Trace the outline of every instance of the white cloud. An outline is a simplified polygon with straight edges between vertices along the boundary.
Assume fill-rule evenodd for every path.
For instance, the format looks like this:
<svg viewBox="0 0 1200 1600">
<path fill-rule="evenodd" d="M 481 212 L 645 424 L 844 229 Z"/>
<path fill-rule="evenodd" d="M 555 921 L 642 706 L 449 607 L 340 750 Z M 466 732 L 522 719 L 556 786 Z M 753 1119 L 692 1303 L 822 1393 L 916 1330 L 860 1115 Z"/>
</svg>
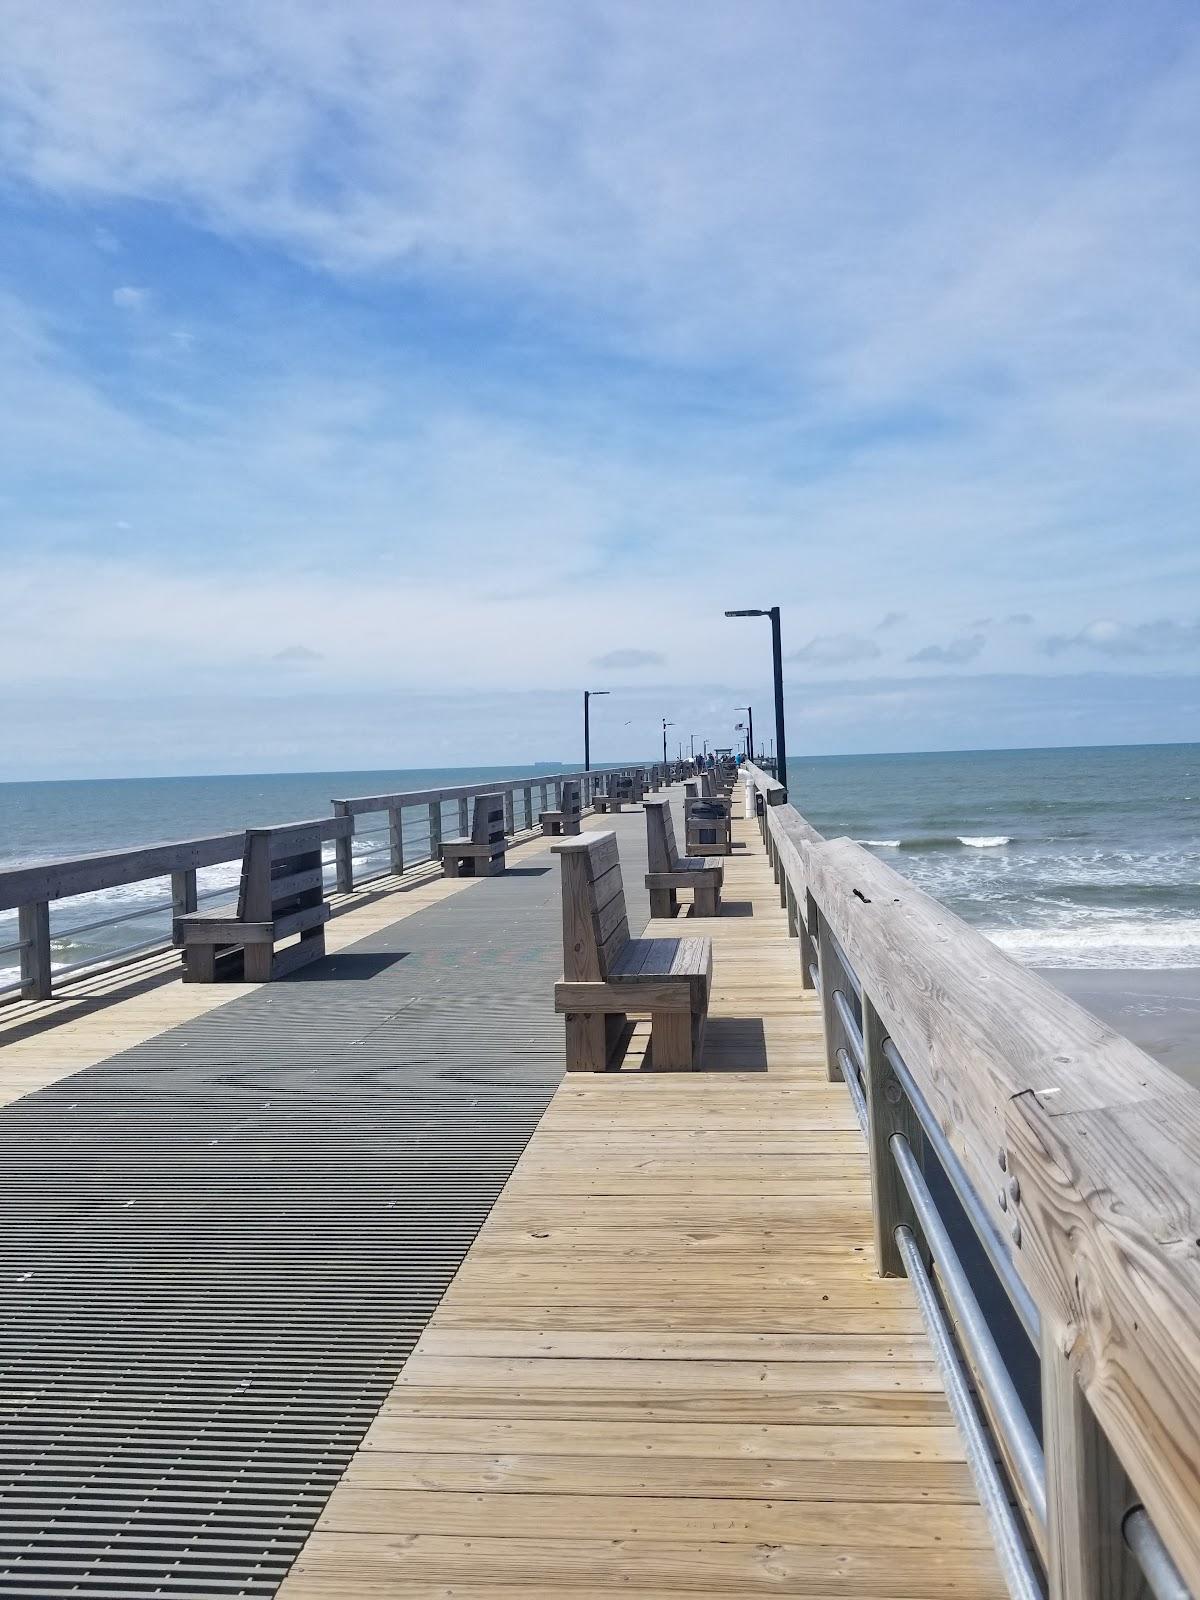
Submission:
<svg viewBox="0 0 1200 1600">
<path fill-rule="evenodd" d="M 787 660 L 813 665 L 825 666 L 842 665 L 877 658 L 881 654 L 879 646 L 872 639 L 850 633 L 840 633 L 829 635 L 817 635 L 797 650 L 788 654 Z"/>
<path fill-rule="evenodd" d="M 924 647 L 909 656 L 909 660 L 915 663 L 945 665 L 964 665 L 978 657 L 985 647 L 986 639 L 981 632 L 961 634 L 945 645 L 932 644 Z"/>
<path fill-rule="evenodd" d="M 1103 655 L 1124 657 L 1185 654 L 1200 651 L 1200 621 L 1181 621 L 1163 618 L 1135 623 L 1126 623 L 1108 619 L 1099 619 L 1089 622 L 1073 635 L 1052 635 L 1043 640 L 1043 649 L 1052 656 L 1076 649 L 1089 650 Z"/>
<path fill-rule="evenodd" d="M 180 608 L 203 607 L 239 662 L 255 646 L 250 613 L 195 571 L 207 551 L 261 604 L 278 573 L 312 625 L 330 630 L 329 673 L 353 679 L 375 655 L 419 681 L 423 650 L 455 676 L 552 683 L 600 646 L 601 600 L 683 672 L 747 674 L 762 650 L 718 614 L 767 573 L 777 600 L 804 665 L 847 666 L 915 648 L 908 618 L 1065 616 L 1054 657 L 1017 632 L 996 631 L 989 658 L 1062 672 L 1072 649 L 1123 653 L 1072 633 L 1076 619 L 1198 606 L 1193 508 L 1200 497 L 1200 334 L 1194 318 L 1194 245 L 1200 214 L 1192 154 L 1200 138 L 1200 33 L 1185 14 L 1162 18 L 1162 49 L 1145 49 L 1142 21 L 1114 10 L 931 7 L 914 17 L 856 4 L 808 8 L 773 0 L 734 12 L 720 0 L 584 0 L 572 7 L 527 0 L 316 6 L 9 0 L 0 68 L 0 162 L 24 196 L 49 196 L 48 215 L 108 217 L 93 235 L 99 300 L 141 254 L 130 217 L 198 230 L 213 261 L 225 239 L 243 260 L 303 262 L 305 293 L 264 290 L 253 272 L 189 304 L 155 263 L 154 288 L 120 285 L 132 375 L 95 356 L 72 300 L 0 301 L 3 502 L 39 605 L 7 662 L 13 685 L 55 660 L 96 681 L 172 671 L 171 638 L 145 612 L 166 605 L 190 671 L 200 657 Z M 416 627 L 413 652 L 394 641 L 416 605 L 458 619 L 460 634 Z M 943 668 L 978 659 L 971 631 L 916 655 Z M 69 586 L 64 615 L 49 603 L 60 570 Z M 155 304 L 180 324 L 150 337 Z M 112 599 L 109 617 L 84 604 L 89 590 Z"/>
<path fill-rule="evenodd" d="M 665 657 L 658 651 L 634 648 L 619 648 L 592 659 L 592 665 L 603 669 L 622 670 L 661 665 L 665 663 Z"/>
</svg>

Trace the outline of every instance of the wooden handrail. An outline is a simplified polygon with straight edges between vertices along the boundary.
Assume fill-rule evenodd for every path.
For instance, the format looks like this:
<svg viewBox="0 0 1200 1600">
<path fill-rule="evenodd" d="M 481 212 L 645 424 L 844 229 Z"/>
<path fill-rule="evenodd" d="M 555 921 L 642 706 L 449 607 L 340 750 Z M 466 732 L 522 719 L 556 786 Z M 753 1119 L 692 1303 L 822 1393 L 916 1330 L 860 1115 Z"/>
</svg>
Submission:
<svg viewBox="0 0 1200 1600">
<path fill-rule="evenodd" d="M 528 775 L 500 780 L 494 778 L 485 782 L 425 790 L 335 799 L 332 803 L 344 814 L 352 815 L 418 806 L 457 799 L 466 799 L 480 795 L 572 781 L 580 781 L 589 776 L 594 778 L 646 769 L 646 766 L 628 765 L 611 767 L 592 767 L 589 772 L 577 771 Z"/>
<path fill-rule="evenodd" d="M 827 841 L 790 805 L 766 804 L 759 821 L 793 927 L 807 953 L 821 945 L 824 968 L 839 972 L 835 940 L 860 985 L 868 1054 L 878 1058 L 890 1039 L 964 1169 L 983 1208 L 1011 1250 L 1011 1263 L 1040 1312 L 1051 1595 L 1099 1594 L 1098 1580 L 1079 1588 L 1081 1567 L 1100 1569 L 1130 1507 L 1142 1504 L 1192 1592 L 1200 1595 L 1200 1095 L 1124 1037 L 1020 964 L 869 851 L 846 838 Z M 773 780 L 753 768 L 752 782 L 768 801 Z M 826 1009 L 827 1039 L 839 1025 Z"/>
</svg>

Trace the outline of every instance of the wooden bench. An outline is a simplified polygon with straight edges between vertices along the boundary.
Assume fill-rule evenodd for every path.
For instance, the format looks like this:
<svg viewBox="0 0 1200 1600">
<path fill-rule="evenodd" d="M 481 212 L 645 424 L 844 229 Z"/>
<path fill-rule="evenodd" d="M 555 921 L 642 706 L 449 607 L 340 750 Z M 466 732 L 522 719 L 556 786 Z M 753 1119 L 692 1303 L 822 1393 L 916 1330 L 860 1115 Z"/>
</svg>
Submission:
<svg viewBox="0 0 1200 1600">
<path fill-rule="evenodd" d="M 182 947 L 183 982 L 214 982 L 219 977 L 266 983 L 325 955 L 324 925 L 331 913 L 323 889 L 322 845 L 327 840 L 352 836 L 354 818 L 347 816 L 282 826 L 247 829 L 236 911 L 223 908 L 187 913 L 174 920 L 173 938 Z M 299 942 L 277 952 L 276 943 L 299 933 Z"/>
<path fill-rule="evenodd" d="M 602 813 L 620 813 L 625 805 L 632 803 L 633 781 L 624 775 L 613 775 L 608 780 L 606 793 L 596 795 L 593 803 L 595 811 Z"/>
<path fill-rule="evenodd" d="M 678 889 L 687 888 L 693 892 L 693 914 L 697 916 L 719 916 L 724 867 L 701 856 L 679 856 L 676 844 L 670 800 L 646 800 L 647 840 L 649 869 L 644 880 L 649 891 L 652 918 L 667 918 L 675 916 L 678 910 Z"/>
<path fill-rule="evenodd" d="M 579 782 L 567 779 L 563 784 L 560 805 L 557 810 L 543 810 L 540 815 L 543 837 L 577 836 L 581 831 L 581 803 Z"/>
<path fill-rule="evenodd" d="M 685 847 L 689 855 L 728 855 L 732 853 L 732 838 L 731 834 L 732 804 L 730 799 L 723 796 L 703 795 L 684 800 L 685 826 Z"/>
<path fill-rule="evenodd" d="M 555 1011 L 565 1014 L 567 1071 L 601 1071 L 618 1066 L 629 1038 L 628 1014 L 651 1015 L 650 1065 L 659 1070 L 693 1070 L 698 1062 L 707 1016 L 712 969 L 712 941 L 702 937 L 630 939 L 616 839 L 612 832 L 598 832 L 551 847 L 561 857 L 564 960 L 564 976 L 554 990 Z"/>
<path fill-rule="evenodd" d="M 444 839 L 439 846 L 439 854 L 443 867 L 443 876 L 450 878 L 469 876 L 485 877 L 501 874 L 505 867 L 506 840 L 503 795 L 498 792 L 475 797 L 470 836 Z"/>
</svg>

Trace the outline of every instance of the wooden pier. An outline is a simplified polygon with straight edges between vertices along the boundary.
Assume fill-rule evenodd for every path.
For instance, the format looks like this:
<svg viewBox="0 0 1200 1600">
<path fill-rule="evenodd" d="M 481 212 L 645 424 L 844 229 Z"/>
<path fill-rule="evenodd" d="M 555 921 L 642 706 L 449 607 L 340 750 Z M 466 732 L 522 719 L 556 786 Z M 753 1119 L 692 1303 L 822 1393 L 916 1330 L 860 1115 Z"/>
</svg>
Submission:
<svg viewBox="0 0 1200 1600">
<path fill-rule="evenodd" d="M 1049 1001 L 862 849 L 821 839 L 756 769 L 759 820 L 735 818 L 719 916 L 649 922 L 645 814 L 636 807 L 591 823 L 616 833 L 634 934 L 705 934 L 713 940 L 713 992 L 698 1072 L 642 1071 L 647 1025 L 639 1023 L 622 1071 L 561 1075 L 562 1028 L 550 994 L 561 964 L 558 870 L 548 840 L 519 834 L 500 878 L 444 878 L 411 866 L 359 886 L 343 851 L 325 960 L 276 985 L 181 985 L 178 952 L 160 951 L 0 1009 L 0 1095 L 10 1291 L 0 1334 L 11 1413 L 0 1421 L 0 1593 L 48 1596 L 531 1597 L 754 1595 L 1179 1600 L 1200 1580 L 1200 1344 L 1195 1096 L 1065 1000 Z M 978 1329 L 957 1252 L 974 1229 L 1009 1321 Z M 1028 1417 L 994 1359 L 1012 1331 L 1040 1375 L 1043 1417 Z M 1108 1186 L 1069 1144 L 1102 1140 Z M 947 1232 L 937 1209 L 952 1188 L 960 1209 Z M 1125 1127 L 1128 1150 L 1113 1151 L 1110 1119 Z"/>
</svg>

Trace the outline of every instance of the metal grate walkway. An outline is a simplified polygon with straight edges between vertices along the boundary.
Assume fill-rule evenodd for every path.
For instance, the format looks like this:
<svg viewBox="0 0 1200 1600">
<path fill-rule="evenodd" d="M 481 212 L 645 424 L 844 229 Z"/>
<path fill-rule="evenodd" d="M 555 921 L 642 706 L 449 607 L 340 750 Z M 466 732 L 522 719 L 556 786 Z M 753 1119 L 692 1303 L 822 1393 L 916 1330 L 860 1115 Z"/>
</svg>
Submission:
<svg viewBox="0 0 1200 1600">
<path fill-rule="evenodd" d="M 0 1112 L 0 1275 L 0 1594 L 44 1597 L 252 1596 L 273 1594 L 526 1144 L 561 1074 L 561 1028 L 549 1000 L 561 962 L 558 876 L 547 854 L 396 924 L 283 983 L 268 985 Z M 641 874 L 632 852 L 627 872 L 633 901 Z"/>
</svg>

